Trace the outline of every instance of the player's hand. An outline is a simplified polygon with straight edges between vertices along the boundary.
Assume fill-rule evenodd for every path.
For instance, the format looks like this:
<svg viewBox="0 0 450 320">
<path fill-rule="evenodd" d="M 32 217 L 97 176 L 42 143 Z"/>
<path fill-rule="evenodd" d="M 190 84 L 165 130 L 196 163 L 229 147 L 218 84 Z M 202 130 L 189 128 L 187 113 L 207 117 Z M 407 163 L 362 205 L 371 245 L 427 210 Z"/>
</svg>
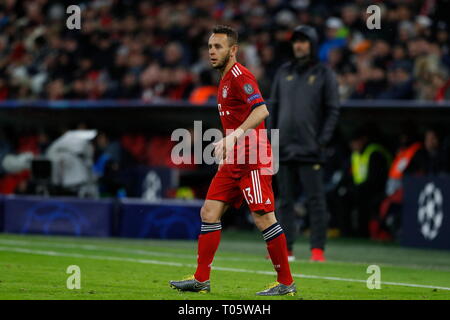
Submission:
<svg viewBox="0 0 450 320">
<path fill-rule="evenodd" d="M 223 163 L 223 161 L 234 147 L 237 141 L 237 137 L 233 135 L 229 135 L 218 142 L 214 143 L 215 147 L 214 152 L 215 157 L 222 163 Z"/>
</svg>

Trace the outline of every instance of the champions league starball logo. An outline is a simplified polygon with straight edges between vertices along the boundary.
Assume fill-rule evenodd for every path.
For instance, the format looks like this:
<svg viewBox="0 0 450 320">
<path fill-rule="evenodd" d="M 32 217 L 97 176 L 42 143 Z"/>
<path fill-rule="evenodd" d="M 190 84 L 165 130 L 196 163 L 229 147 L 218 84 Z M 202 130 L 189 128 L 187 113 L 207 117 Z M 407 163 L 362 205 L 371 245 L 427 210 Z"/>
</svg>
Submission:
<svg viewBox="0 0 450 320">
<path fill-rule="evenodd" d="M 21 231 L 22 234 L 39 231 L 45 234 L 69 234 L 77 236 L 81 236 L 84 227 L 89 225 L 89 222 L 76 207 L 59 201 L 44 201 L 46 202 L 36 204 L 26 211 L 26 220 Z"/>
<path fill-rule="evenodd" d="M 428 183 L 421 192 L 419 196 L 418 205 L 418 220 L 421 226 L 421 232 L 425 239 L 429 240 L 433 240 L 438 234 L 440 228 L 442 224 L 443 216 L 443 198 L 441 190 L 432 183 Z"/>
<path fill-rule="evenodd" d="M 154 208 L 150 211 L 146 212 L 146 216 L 142 222 L 139 233 L 139 238 L 158 238 L 167 239 L 172 238 L 185 239 L 183 238 L 196 239 L 198 236 L 198 231 L 200 227 L 198 221 L 192 218 L 194 212 L 188 212 L 191 210 L 197 210 L 195 207 L 191 209 L 176 207 L 170 207 L 163 206 Z"/>
</svg>

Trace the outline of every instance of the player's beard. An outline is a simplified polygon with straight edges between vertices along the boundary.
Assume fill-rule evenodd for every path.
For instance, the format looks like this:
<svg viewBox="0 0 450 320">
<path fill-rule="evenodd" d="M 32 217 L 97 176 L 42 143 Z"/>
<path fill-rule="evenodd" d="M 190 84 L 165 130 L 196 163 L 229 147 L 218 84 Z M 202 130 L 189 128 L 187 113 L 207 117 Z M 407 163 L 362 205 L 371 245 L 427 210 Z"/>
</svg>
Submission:
<svg viewBox="0 0 450 320">
<path fill-rule="evenodd" d="M 298 51 L 294 53 L 295 58 L 301 60 L 302 60 L 309 57 L 310 55 L 310 53 L 308 52 L 302 51 Z"/>
<path fill-rule="evenodd" d="M 300 53 L 295 53 L 295 56 L 296 66 L 301 69 L 310 63 L 312 59 L 311 60 L 311 55 L 310 51 L 309 53 L 302 52 Z"/>
<path fill-rule="evenodd" d="M 297 50 L 297 52 L 294 48 L 294 54 L 296 66 L 301 69 L 305 67 L 307 65 L 312 61 L 312 44 L 310 40 L 310 49 L 306 51 L 302 50 Z"/>
<path fill-rule="evenodd" d="M 227 65 L 230 59 L 230 51 L 228 51 L 228 52 L 224 58 L 222 62 L 222 63 L 218 64 L 212 68 L 217 69 L 219 69 L 217 70 L 223 71 Z"/>
</svg>

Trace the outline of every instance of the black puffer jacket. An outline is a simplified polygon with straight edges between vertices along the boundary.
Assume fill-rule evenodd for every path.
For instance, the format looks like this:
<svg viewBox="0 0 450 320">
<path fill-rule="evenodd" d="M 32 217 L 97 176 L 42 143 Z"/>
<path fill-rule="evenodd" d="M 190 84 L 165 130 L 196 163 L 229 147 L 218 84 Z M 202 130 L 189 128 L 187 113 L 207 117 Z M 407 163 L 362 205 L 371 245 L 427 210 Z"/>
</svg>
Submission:
<svg viewBox="0 0 450 320">
<path fill-rule="evenodd" d="M 307 26 L 299 26 L 294 31 L 294 35 L 299 32 L 309 38 L 311 45 L 311 52 L 312 56 L 308 64 L 301 66 L 295 60 L 281 66 L 276 75 L 272 88 L 269 106 L 270 115 L 267 126 L 271 129 L 279 129 L 279 148 L 280 162 L 290 161 L 309 162 L 324 162 L 323 148 L 331 138 L 339 117 L 339 103 L 338 86 L 335 74 L 330 68 L 317 61 L 317 54 L 318 38 L 314 29 Z"/>
</svg>

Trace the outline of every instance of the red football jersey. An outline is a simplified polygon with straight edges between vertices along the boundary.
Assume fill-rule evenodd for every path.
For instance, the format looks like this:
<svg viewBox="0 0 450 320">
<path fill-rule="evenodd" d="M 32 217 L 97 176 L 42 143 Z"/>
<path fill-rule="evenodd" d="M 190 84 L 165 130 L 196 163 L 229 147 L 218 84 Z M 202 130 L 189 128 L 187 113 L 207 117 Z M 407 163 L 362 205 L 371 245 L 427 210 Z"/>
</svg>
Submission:
<svg viewBox="0 0 450 320">
<path fill-rule="evenodd" d="M 257 81 L 251 72 L 241 64 L 235 63 L 232 67 L 222 78 L 219 85 L 218 94 L 218 109 L 225 135 L 228 135 L 227 130 L 234 130 L 240 126 L 248 117 L 253 109 L 265 103 L 258 87 Z M 271 168 L 272 163 L 271 148 L 270 144 L 267 138 L 267 134 L 264 121 L 249 134 L 241 138 L 235 146 L 233 162 L 223 164 L 234 175 L 238 176 L 245 171 L 254 170 L 258 168 Z"/>
</svg>

